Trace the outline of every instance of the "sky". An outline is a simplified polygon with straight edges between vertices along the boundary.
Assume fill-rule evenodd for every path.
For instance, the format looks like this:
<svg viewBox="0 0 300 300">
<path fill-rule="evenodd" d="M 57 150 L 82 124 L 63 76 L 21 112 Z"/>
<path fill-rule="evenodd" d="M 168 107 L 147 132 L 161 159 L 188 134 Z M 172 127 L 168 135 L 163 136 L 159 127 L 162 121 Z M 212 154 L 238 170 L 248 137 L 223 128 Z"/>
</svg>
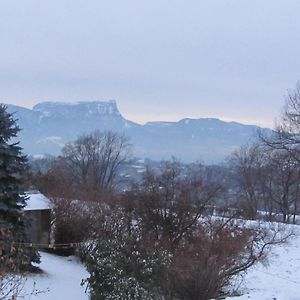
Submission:
<svg viewBox="0 0 300 300">
<path fill-rule="evenodd" d="M 123 116 L 139 123 L 157 120 L 174 121 L 187 117 L 191 118 L 212 117 L 272 127 L 274 119 L 279 116 L 288 89 L 293 89 L 300 78 L 300 0 L 294 0 L 119 0 L 21 0 L 2 0 L 0 6 L 0 101 L 30 108 L 36 103 L 46 101 L 60 101 L 67 102 L 115 99 Z"/>
</svg>

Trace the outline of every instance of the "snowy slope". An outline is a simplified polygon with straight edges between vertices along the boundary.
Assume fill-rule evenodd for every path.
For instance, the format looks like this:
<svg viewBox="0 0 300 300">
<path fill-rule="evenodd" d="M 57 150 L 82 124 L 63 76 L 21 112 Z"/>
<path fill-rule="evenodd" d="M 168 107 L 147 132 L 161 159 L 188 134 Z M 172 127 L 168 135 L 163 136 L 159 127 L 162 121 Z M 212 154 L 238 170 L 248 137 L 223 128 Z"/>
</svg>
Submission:
<svg viewBox="0 0 300 300">
<path fill-rule="evenodd" d="M 56 300 L 65 299 L 80 300 L 89 299 L 87 294 L 85 292 L 85 287 L 80 285 L 82 280 L 88 277 L 88 273 L 82 264 L 78 262 L 76 258 L 72 257 L 63 257 L 43 252 L 41 252 L 41 264 L 38 266 L 43 270 L 44 274 L 29 275 L 22 291 L 23 296 L 32 293 L 33 287 L 36 289 L 43 292 L 37 295 L 33 295 L 30 299 L 47 300 Z M 25 299 L 29 298 L 27 295 Z"/>
<path fill-rule="evenodd" d="M 243 295 L 239 297 L 230 297 L 226 300 L 280 300 L 300 300 L 300 229 L 296 225 L 295 228 L 296 236 L 290 239 L 289 244 L 278 245 L 274 247 L 269 257 L 268 263 L 266 266 L 259 264 L 249 271 L 246 275 L 244 279 L 245 280 L 240 291 Z"/>
</svg>

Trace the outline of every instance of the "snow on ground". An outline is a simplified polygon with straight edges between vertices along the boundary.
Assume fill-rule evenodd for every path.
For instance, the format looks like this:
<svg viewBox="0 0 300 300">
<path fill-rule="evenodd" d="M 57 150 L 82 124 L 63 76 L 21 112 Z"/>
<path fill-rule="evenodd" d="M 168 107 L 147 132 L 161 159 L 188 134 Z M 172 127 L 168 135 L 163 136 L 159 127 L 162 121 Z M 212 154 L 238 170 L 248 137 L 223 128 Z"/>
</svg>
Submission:
<svg viewBox="0 0 300 300">
<path fill-rule="evenodd" d="M 228 300 L 278 300 L 300 300 L 300 228 L 295 225 L 295 230 L 296 236 L 292 237 L 287 244 L 278 245 L 274 246 L 269 256 L 268 263 L 267 265 L 259 264 L 248 271 L 244 278 L 244 282 L 242 286 L 239 290 L 243 295 L 238 297 L 229 297 Z"/>
<path fill-rule="evenodd" d="M 230 297 L 226 300 L 300 300 L 300 226 L 295 226 L 296 236 L 291 238 L 287 244 L 274 246 L 272 251 L 269 256 L 268 265 L 259 264 L 248 271 L 244 278 L 244 281 L 239 290 L 243 295 L 238 297 Z M 75 257 L 63 257 L 43 252 L 41 252 L 41 264 L 38 266 L 45 272 L 42 274 L 37 274 L 28 276 L 23 293 L 27 294 L 31 292 L 34 286 L 34 281 L 36 284 L 35 288 L 42 291 L 49 291 L 30 298 L 39 300 L 62 299 L 83 300 L 88 298 L 88 294 L 85 293 L 85 288 L 80 285 L 82 279 L 87 278 L 89 274 L 81 263 Z M 29 297 L 24 298 L 29 300 Z"/>
<path fill-rule="evenodd" d="M 85 287 L 81 286 L 81 281 L 89 276 L 83 265 L 74 257 L 62 257 L 44 252 L 40 252 L 41 256 L 41 262 L 38 266 L 45 272 L 41 274 L 36 274 L 28 276 L 21 294 L 26 295 L 24 299 L 51 300 L 69 299 L 76 300 L 80 300 L 89 299 L 88 294 L 85 293 Z M 32 292 L 33 288 L 43 292 L 37 295 L 27 296 Z"/>
</svg>

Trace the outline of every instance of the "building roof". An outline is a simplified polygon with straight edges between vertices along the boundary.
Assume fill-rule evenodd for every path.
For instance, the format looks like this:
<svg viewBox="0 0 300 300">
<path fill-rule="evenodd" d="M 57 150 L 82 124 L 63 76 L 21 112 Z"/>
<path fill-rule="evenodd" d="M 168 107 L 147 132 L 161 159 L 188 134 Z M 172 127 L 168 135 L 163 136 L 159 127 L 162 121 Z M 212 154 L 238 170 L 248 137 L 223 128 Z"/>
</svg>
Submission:
<svg viewBox="0 0 300 300">
<path fill-rule="evenodd" d="M 28 197 L 27 203 L 24 209 L 25 210 L 43 210 L 52 209 L 53 205 L 51 201 L 46 197 L 44 195 L 37 191 L 29 191 L 31 192 L 27 192 L 26 194 Z"/>
</svg>

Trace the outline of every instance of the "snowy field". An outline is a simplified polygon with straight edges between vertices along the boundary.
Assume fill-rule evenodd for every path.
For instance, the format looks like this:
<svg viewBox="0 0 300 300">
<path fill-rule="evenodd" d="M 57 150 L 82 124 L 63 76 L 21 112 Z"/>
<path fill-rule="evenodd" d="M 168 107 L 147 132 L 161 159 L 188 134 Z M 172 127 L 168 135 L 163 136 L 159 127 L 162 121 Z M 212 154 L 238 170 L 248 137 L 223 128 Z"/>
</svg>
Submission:
<svg viewBox="0 0 300 300">
<path fill-rule="evenodd" d="M 291 238 L 287 244 L 274 246 L 270 254 L 267 265 L 259 264 L 251 269 L 244 277 L 244 282 L 239 287 L 239 291 L 244 295 L 237 297 L 228 297 L 227 300 L 300 300 L 300 227 L 295 225 L 296 231 L 296 236 Z M 25 299 L 73 299 L 75 300 L 88 299 L 88 295 L 85 292 L 85 288 L 80 285 L 82 279 L 87 278 L 88 274 L 83 265 L 77 261 L 75 257 L 61 257 L 43 252 L 41 252 L 41 262 L 40 267 L 44 272 L 43 274 L 31 275 L 27 279 L 23 293 L 29 293 L 33 288 L 36 282 L 35 288 L 44 292 L 38 295 L 26 296 Z"/>
<path fill-rule="evenodd" d="M 295 226 L 295 236 L 290 238 L 289 242 L 287 244 L 277 245 L 273 247 L 268 259 L 267 265 L 258 264 L 248 271 L 248 272 L 244 277 L 244 281 L 238 290 L 244 295 L 237 297 L 228 297 L 227 300 L 278 300 L 300 300 L 300 226 Z"/>
<path fill-rule="evenodd" d="M 85 292 L 85 287 L 81 286 L 82 279 L 87 278 L 89 275 L 82 264 L 74 257 L 62 257 L 47 253 L 41 251 L 41 264 L 38 266 L 43 270 L 43 274 L 30 275 L 27 279 L 24 287 L 21 293 L 24 295 L 24 299 L 53 300 L 67 299 L 78 300 L 89 299 L 88 295 Z M 37 295 L 28 296 L 34 288 L 42 292 Z"/>
</svg>

